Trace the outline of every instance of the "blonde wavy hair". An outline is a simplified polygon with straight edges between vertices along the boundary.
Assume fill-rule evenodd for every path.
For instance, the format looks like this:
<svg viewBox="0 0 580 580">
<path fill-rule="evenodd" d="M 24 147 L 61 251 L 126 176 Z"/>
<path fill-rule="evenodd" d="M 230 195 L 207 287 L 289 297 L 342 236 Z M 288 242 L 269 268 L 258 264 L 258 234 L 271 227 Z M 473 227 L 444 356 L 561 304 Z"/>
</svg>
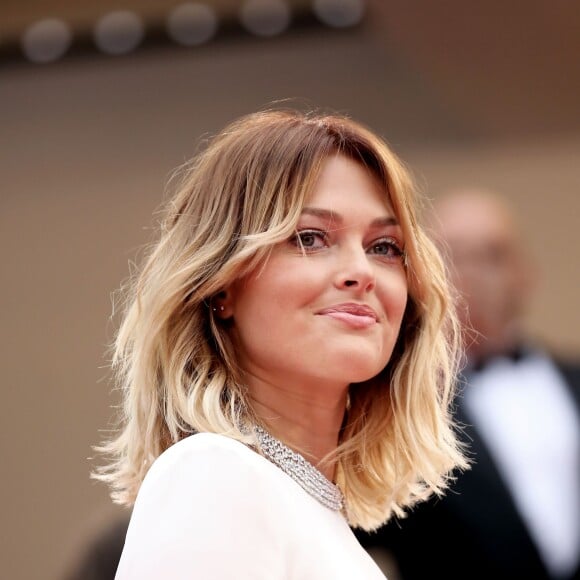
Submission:
<svg viewBox="0 0 580 580">
<path fill-rule="evenodd" d="M 453 467 L 466 465 L 454 433 L 449 411 L 459 352 L 458 329 L 445 271 L 440 255 L 418 223 L 416 193 L 408 172 L 382 139 L 361 125 L 343 116 L 283 111 L 264 111 L 244 117 L 225 128 L 184 168 L 176 193 L 167 205 L 158 241 L 151 247 L 143 266 L 127 289 L 125 314 L 116 339 L 113 366 L 124 397 L 119 435 L 99 448 L 110 457 L 109 463 L 97 471 L 96 477 L 111 484 L 113 500 L 131 506 L 150 464 L 171 445 L 195 432 L 221 433 L 248 444 L 255 443 L 249 425 L 259 423 L 241 378 L 227 325 L 212 315 L 211 300 L 225 287 L 265 262 L 271 247 L 293 236 L 300 213 L 327 157 L 340 153 L 366 166 L 382 184 L 404 233 L 409 298 L 400 333 L 389 363 L 378 376 L 366 382 L 351 385 L 339 445 L 332 458 L 337 464 L 337 482 L 346 497 L 348 522 L 369 531 L 384 523 L 393 513 L 404 516 L 404 508 L 446 488 Z"/>
</svg>

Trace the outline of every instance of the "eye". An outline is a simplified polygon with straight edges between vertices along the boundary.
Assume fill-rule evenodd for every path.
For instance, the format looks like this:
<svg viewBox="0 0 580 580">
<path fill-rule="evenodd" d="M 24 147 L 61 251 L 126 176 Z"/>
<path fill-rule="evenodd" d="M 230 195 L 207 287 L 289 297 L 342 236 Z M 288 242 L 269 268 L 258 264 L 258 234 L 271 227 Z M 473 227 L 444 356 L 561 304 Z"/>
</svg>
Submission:
<svg viewBox="0 0 580 580">
<path fill-rule="evenodd" d="M 290 240 L 294 245 L 303 250 L 314 250 L 326 247 L 327 243 L 327 235 L 324 231 L 309 229 L 307 230 L 302 230 L 297 232 Z"/>
<path fill-rule="evenodd" d="M 382 238 L 375 241 L 368 247 L 367 251 L 372 254 L 389 258 L 393 258 L 395 259 L 403 257 L 404 252 L 394 238 L 386 237 L 388 238 Z"/>
</svg>

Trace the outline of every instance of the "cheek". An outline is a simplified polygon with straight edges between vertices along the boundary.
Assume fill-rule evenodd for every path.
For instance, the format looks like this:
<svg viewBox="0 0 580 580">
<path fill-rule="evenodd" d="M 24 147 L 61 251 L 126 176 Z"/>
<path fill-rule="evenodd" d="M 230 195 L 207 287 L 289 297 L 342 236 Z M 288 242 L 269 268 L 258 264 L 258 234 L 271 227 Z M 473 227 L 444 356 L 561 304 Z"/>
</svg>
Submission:
<svg viewBox="0 0 580 580">
<path fill-rule="evenodd" d="M 295 276 L 288 276 L 287 271 L 270 267 L 262 270 L 235 287 L 233 292 L 232 311 L 233 319 L 232 336 L 244 352 L 266 349 L 269 342 L 277 342 L 280 331 L 288 326 L 288 314 L 301 298 L 299 285 Z"/>
<path fill-rule="evenodd" d="M 245 368 L 248 360 L 253 360 L 267 354 L 263 352 L 269 341 L 273 340 L 272 333 L 277 324 L 275 309 L 270 297 L 252 293 L 252 288 L 248 288 L 248 293 L 235 303 L 233 318 L 230 334 L 236 349 L 238 363 Z"/>
<path fill-rule="evenodd" d="M 273 317 L 277 320 L 289 315 L 292 307 L 298 308 L 306 306 L 315 300 L 324 290 L 328 284 L 324 273 L 314 260 L 282 255 L 272 255 L 266 266 L 250 276 L 235 291 L 235 308 L 246 316 L 245 310 L 261 317 Z"/>
<path fill-rule="evenodd" d="M 265 291 L 261 288 L 261 284 L 249 280 L 244 286 L 243 290 L 239 292 L 233 304 L 233 318 L 234 328 L 243 336 L 249 332 L 247 329 L 261 329 L 266 321 L 271 320 L 276 308 L 276 295 Z"/>
<path fill-rule="evenodd" d="M 408 288 L 406 276 L 402 274 L 390 280 L 386 283 L 382 298 L 383 307 L 390 323 L 397 326 L 397 331 L 400 326 L 406 307 L 408 299 Z"/>
</svg>

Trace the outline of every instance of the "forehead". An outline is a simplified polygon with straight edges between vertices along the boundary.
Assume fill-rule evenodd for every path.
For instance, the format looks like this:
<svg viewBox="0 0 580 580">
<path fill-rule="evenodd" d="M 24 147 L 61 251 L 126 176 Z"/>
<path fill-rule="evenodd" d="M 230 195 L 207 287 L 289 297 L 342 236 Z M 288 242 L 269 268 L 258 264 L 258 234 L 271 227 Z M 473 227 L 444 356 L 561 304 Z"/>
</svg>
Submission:
<svg viewBox="0 0 580 580">
<path fill-rule="evenodd" d="M 473 197 L 468 196 L 445 200 L 436 207 L 434 226 L 437 235 L 449 244 L 458 244 L 474 246 L 479 246 L 492 243 L 502 243 L 507 244 L 516 242 L 516 226 L 512 217 L 503 205 L 492 199 L 484 197 Z"/>
<path fill-rule="evenodd" d="M 385 186 L 374 172 L 360 162 L 343 155 L 337 154 L 324 160 L 319 175 L 305 201 L 305 206 L 323 206 L 330 209 L 337 207 L 351 207 L 355 210 L 362 208 L 379 213 L 393 215 L 393 208 Z"/>
</svg>

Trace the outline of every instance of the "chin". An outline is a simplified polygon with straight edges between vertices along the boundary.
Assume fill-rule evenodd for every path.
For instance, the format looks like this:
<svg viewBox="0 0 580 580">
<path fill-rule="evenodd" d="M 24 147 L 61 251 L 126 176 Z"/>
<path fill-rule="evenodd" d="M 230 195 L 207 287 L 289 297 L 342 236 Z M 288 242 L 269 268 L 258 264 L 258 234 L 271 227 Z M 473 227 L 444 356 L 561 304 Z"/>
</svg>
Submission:
<svg viewBox="0 0 580 580">
<path fill-rule="evenodd" d="M 335 376 L 341 380 L 345 380 L 349 383 L 359 383 L 367 381 L 379 375 L 388 363 L 388 360 L 379 363 L 376 359 L 371 361 L 367 360 L 362 360 L 346 355 L 334 364 L 329 364 L 326 368 L 331 368 Z"/>
</svg>

